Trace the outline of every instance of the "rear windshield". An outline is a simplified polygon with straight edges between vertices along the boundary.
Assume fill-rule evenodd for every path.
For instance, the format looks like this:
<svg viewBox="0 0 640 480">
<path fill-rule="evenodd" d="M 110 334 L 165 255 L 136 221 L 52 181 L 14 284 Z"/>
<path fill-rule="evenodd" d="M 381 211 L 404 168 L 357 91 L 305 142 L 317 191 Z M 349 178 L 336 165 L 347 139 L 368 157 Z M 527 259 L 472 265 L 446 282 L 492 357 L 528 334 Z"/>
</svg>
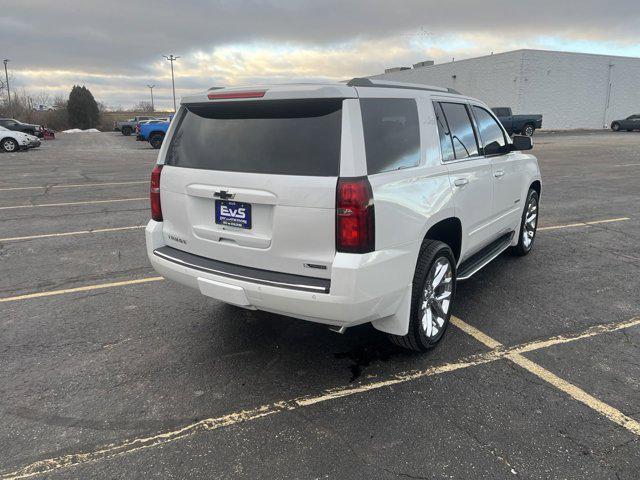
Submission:
<svg viewBox="0 0 640 480">
<path fill-rule="evenodd" d="M 338 176 L 340 154 L 342 99 L 315 99 L 303 100 L 250 101 L 187 105 L 180 119 L 168 150 L 165 164 L 179 167 L 238 172 L 312 176 Z"/>
</svg>

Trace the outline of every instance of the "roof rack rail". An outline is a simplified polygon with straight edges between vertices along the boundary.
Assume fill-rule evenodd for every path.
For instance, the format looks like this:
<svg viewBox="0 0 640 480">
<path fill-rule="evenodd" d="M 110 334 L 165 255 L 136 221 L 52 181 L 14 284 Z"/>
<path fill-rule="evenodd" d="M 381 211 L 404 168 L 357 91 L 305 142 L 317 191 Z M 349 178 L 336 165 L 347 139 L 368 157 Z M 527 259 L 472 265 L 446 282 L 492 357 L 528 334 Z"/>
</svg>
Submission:
<svg viewBox="0 0 640 480">
<path fill-rule="evenodd" d="M 347 82 L 347 86 L 362 87 L 393 88 L 401 88 L 421 90 L 444 92 L 455 94 L 461 94 L 456 89 L 419 84 L 393 81 L 383 81 L 375 80 L 365 77 L 356 77 Z"/>
</svg>

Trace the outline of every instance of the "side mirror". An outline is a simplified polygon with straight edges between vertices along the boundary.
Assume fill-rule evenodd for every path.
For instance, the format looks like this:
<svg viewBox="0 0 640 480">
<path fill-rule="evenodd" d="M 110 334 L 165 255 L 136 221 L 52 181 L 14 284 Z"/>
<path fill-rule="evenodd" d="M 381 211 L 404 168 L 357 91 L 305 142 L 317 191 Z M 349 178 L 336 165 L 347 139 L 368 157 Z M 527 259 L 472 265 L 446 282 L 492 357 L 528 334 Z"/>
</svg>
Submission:
<svg viewBox="0 0 640 480">
<path fill-rule="evenodd" d="M 508 144 L 504 145 L 500 145 L 499 141 L 494 141 L 484 146 L 484 155 L 500 155 L 504 154 L 509 153 L 510 149 L 510 145 Z"/>
<path fill-rule="evenodd" d="M 531 150 L 533 147 L 533 142 L 531 137 L 520 135 L 514 135 L 512 142 L 512 146 L 511 151 L 518 151 Z"/>
</svg>

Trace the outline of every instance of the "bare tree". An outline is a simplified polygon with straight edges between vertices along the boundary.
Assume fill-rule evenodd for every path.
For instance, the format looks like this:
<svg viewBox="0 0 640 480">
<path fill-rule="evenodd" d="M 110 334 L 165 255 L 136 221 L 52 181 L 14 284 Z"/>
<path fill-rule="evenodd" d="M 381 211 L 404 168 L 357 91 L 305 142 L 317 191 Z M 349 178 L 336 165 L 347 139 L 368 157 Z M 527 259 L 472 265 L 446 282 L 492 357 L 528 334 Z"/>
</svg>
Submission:
<svg viewBox="0 0 640 480">
<path fill-rule="evenodd" d="M 147 101 L 140 101 L 139 103 L 134 106 L 134 111 L 141 112 L 145 112 L 149 113 L 153 112 L 153 109 L 151 103 Z"/>
</svg>

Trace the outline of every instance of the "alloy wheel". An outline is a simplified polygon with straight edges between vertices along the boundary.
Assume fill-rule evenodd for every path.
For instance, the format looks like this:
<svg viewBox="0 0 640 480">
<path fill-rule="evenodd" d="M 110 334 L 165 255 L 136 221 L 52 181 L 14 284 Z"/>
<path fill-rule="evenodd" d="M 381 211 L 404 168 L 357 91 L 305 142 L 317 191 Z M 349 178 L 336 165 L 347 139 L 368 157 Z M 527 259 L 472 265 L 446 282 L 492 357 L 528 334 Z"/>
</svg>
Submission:
<svg viewBox="0 0 640 480">
<path fill-rule="evenodd" d="M 8 152 L 13 152 L 16 148 L 17 144 L 16 146 L 16 142 L 9 139 L 4 141 L 3 144 L 3 149 Z"/>
<path fill-rule="evenodd" d="M 432 265 L 430 270 L 425 280 L 421 308 L 421 325 L 426 337 L 431 339 L 436 337 L 442 332 L 451 303 L 451 298 L 453 291 L 453 269 L 449 260 L 445 257 L 438 257 Z"/>
<path fill-rule="evenodd" d="M 522 232 L 522 241 L 523 245 L 527 250 L 531 246 L 536 232 L 538 211 L 538 202 L 535 195 L 531 195 L 528 202 Z"/>
</svg>

